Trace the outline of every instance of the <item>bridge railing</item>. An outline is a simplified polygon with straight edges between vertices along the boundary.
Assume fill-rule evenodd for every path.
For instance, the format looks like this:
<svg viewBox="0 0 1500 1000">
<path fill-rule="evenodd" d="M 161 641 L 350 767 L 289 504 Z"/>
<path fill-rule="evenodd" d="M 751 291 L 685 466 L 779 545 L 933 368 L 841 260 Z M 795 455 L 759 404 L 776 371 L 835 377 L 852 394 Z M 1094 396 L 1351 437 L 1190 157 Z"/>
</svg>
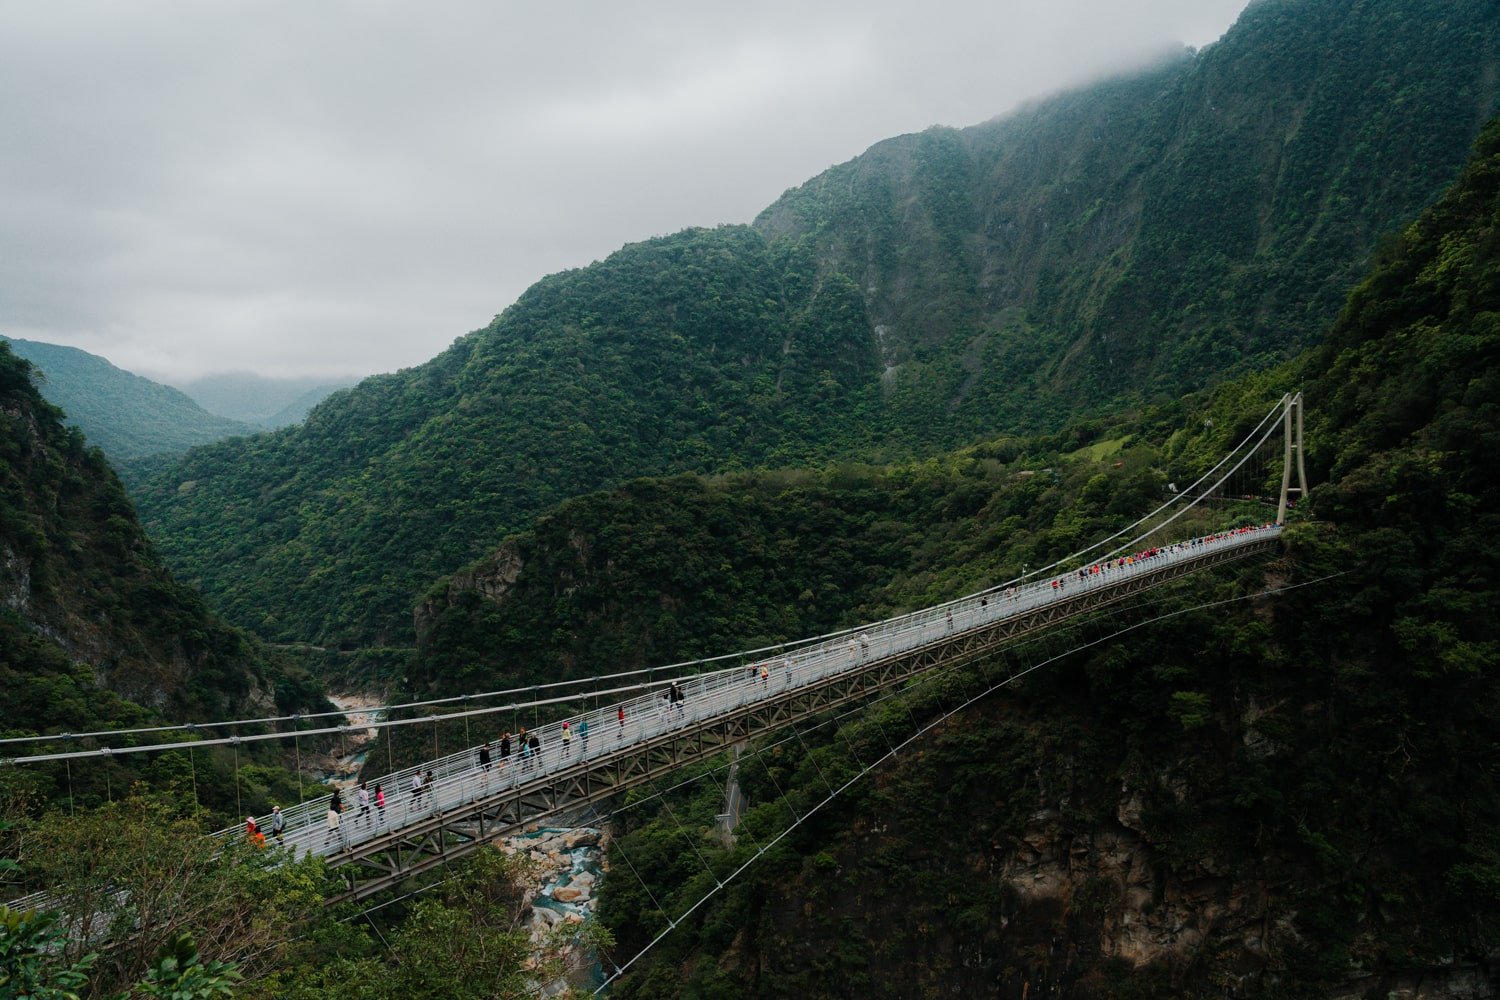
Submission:
<svg viewBox="0 0 1500 1000">
<path fill-rule="evenodd" d="M 734 712 L 765 697 L 813 685 L 874 660 L 898 656 L 970 631 L 1117 583 L 1169 563 L 1192 560 L 1209 551 L 1257 542 L 1280 534 L 1280 526 L 1266 525 L 1187 540 L 1151 550 L 1149 555 L 1121 557 L 1004 590 L 992 590 L 879 622 L 804 646 L 790 645 L 784 653 L 704 673 L 664 679 L 650 692 L 530 729 L 540 740 L 540 753 L 523 755 L 518 745 L 503 761 L 495 751 L 487 771 L 478 764 L 478 745 L 370 780 L 387 791 L 384 811 L 371 804 L 368 815 L 347 801 L 337 833 L 326 826 L 329 795 L 286 809 L 286 843 L 300 852 L 333 855 L 357 843 L 544 776 L 563 767 L 607 755 L 613 750 Z M 433 781 L 413 795 L 410 785 L 412 775 L 432 771 Z M 684 699 L 673 705 L 662 694 L 675 682 Z M 256 817 L 263 831 L 269 831 L 269 817 Z M 567 722 L 571 740 L 563 740 L 563 721 Z M 233 836 L 237 827 L 219 833 Z"/>
</svg>

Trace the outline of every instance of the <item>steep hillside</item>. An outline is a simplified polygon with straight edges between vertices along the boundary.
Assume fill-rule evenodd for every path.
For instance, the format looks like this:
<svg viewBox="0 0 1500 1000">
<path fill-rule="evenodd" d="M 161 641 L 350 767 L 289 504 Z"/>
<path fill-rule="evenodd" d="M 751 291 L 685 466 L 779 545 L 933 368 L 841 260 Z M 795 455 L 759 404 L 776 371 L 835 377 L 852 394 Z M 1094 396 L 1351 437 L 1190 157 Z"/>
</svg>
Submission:
<svg viewBox="0 0 1500 1000">
<path fill-rule="evenodd" d="M 1313 404 L 1308 424 L 1311 518 L 1293 528 L 1284 557 L 1165 595 L 1145 609 L 1018 654 L 1028 664 L 1133 622 L 1135 632 L 1059 662 L 1021 687 L 964 712 L 798 830 L 669 939 L 620 995 L 729 997 L 1058 993 L 1071 996 L 1319 996 L 1423 987 L 1462 996 L 1500 946 L 1500 633 L 1491 609 L 1500 604 L 1500 484 L 1486 466 L 1500 442 L 1500 119 L 1487 128 L 1461 181 L 1384 252 L 1319 350 L 1142 421 L 1102 426 L 1097 451 L 1080 437 L 1003 442 L 914 467 L 643 482 L 568 504 L 429 595 L 418 676 L 455 691 L 720 651 L 918 605 L 1065 551 L 1148 503 L 1190 458 L 1212 453 L 1243 433 L 1237 418 L 1263 410 L 1271 386 L 1302 385 Z M 605 890 L 625 957 L 688 907 L 724 875 L 917 724 L 976 692 L 973 671 L 831 731 L 814 728 L 739 768 L 751 808 L 734 852 L 708 846 L 721 788 L 677 793 L 671 813 L 626 820 L 624 849 L 650 888 L 621 873 Z M 1287 586 L 1281 596 L 1232 601 Z"/>
<path fill-rule="evenodd" d="M 1331 322 L 1379 236 L 1417 214 L 1452 180 L 1479 126 L 1496 108 L 1500 18 L 1493 5 L 1414 2 L 1265 0 L 1251 5 L 1221 43 L 1142 76 L 1049 100 L 973 129 L 937 129 L 891 140 L 789 192 L 756 221 L 769 238 L 805 236 L 814 242 L 821 267 L 849 275 L 863 290 L 901 428 L 920 440 L 949 443 L 956 431 L 983 434 L 1003 422 L 1028 426 L 1124 398 L 1150 398 L 1212 383 L 1225 374 L 1274 364 L 1313 342 Z"/>
<path fill-rule="evenodd" d="M 812 635 L 997 581 L 1128 522 L 1188 468 L 1182 452 L 1104 441 L 1096 459 L 1085 446 L 1087 429 L 1060 437 L 997 442 L 919 464 L 645 480 L 566 502 L 491 554 L 439 583 L 417 607 L 418 654 L 410 678 L 438 695 L 648 666 Z"/>
<path fill-rule="evenodd" d="M 1487 971 L 1500 945 L 1500 635 L 1491 609 L 1500 603 L 1500 486 L 1486 464 L 1500 440 L 1500 121 L 1488 127 L 1461 182 L 1384 254 L 1320 349 L 1277 371 L 1276 379 L 1304 383 L 1313 406 L 1309 428 L 1312 520 L 1291 531 L 1285 557 L 1167 597 L 1142 616 L 1176 615 L 1058 663 L 1017 690 L 957 715 L 921 745 L 803 824 L 740 884 L 709 903 L 616 992 L 625 997 L 925 995 L 957 989 L 979 995 L 1325 997 L 1418 989 L 1428 996 L 1486 995 Z M 752 808 L 732 858 L 696 837 L 720 806 L 717 786 L 679 797 L 671 814 L 633 824 L 623 846 L 652 889 L 623 877 L 606 886 L 625 956 L 674 916 L 714 884 L 686 843 L 723 874 L 859 767 L 925 719 L 974 693 L 973 677 L 915 691 L 912 702 L 805 740 L 740 768 Z M 1228 386 L 1186 425 L 1213 439 L 1232 415 L 1264 397 L 1267 378 Z M 1223 604 L 1224 599 L 1304 584 L 1277 597 Z M 892 587 L 915 597 L 931 585 L 914 575 Z M 938 571 L 958 582 L 966 566 Z"/>
<path fill-rule="evenodd" d="M 1315 338 L 1380 233 L 1399 224 L 1452 177 L 1495 98 L 1497 13 L 1493 6 L 1383 0 L 1270 0 L 1254 5 L 1218 45 L 1135 77 L 1052 99 L 1004 120 L 960 132 L 937 130 L 885 143 L 782 199 L 752 228 L 726 227 L 633 244 L 594 266 L 543 279 L 493 322 L 429 363 L 334 396 L 295 431 L 210 447 L 152 471 L 137 494 L 148 525 L 174 567 L 235 620 L 277 639 L 356 645 L 410 643 L 409 605 L 438 576 L 479 556 L 559 500 L 639 476 L 803 463 L 848 456 L 881 460 L 1018 430 L 1057 428 L 1067 417 L 1208 382 L 1221 372 L 1264 364 Z"/>
<path fill-rule="evenodd" d="M 323 403 L 298 427 L 200 450 L 154 474 L 139 494 L 148 526 L 167 552 L 230 616 L 270 636 L 330 642 L 374 637 L 410 641 L 410 603 L 437 575 L 489 550 L 507 527 L 519 525 L 565 497 L 645 472 L 705 470 L 728 463 L 796 462 L 843 447 L 868 447 L 871 429 L 849 416 L 874 401 L 872 352 L 862 345 L 863 316 L 856 292 L 844 279 L 806 280 L 811 267 L 792 248 L 773 248 L 749 228 L 688 232 L 627 248 L 591 268 L 555 275 L 535 285 L 487 330 L 464 339 L 427 365 L 372 379 Z"/>
<path fill-rule="evenodd" d="M 62 413 L 42 399 L 32 381 L 30 366 L 0 342 L 0 613 L 0 734 L 7 736 L 61 731 L 80 732 L 159 719 L 237 718 L 276 708 L 295 710 L 324 703 L 316 687 L 290 666 L 271 660 L 258 644 L 209 614 L 200 595 L 173 582 L 141 530 L 126 494 L 99 450 L 87 446 L 80 430 L 62 425 Z M 105 792 L 105 769 L 98 767 L 80 771 L 78 793 Z M 114 767 L 116 788 L 124 788 L 130 775 Z M 4 754 L 29 752 L 17 746 Z"/>
<path fill-rule="evenodd" d="M 23 340 L 7 340 L 14 354 L 32 363 L 41 375 L 40 385 L 47 400 L 62 409 L 70 422 L 82 429 L 86 437 L 116 462 L 164 452 L 177 452 L 232 436 L 253 433 L 260 428 L 207 412 L 180 391 L 119 369 L 101 357 L 73 348 Z"/>
</svg>

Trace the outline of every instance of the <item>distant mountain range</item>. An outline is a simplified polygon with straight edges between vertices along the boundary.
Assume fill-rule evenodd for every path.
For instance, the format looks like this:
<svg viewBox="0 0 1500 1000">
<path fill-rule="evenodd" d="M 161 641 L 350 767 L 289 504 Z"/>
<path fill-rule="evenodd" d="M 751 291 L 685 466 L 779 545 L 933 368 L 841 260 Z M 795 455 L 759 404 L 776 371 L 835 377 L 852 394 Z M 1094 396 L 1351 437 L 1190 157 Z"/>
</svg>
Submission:
<svg viewBox="0 0 1500 1000">
<path fill-rule="evenodd" d="M 121 369 L 101 357 L 76 348 L 25 340 L 1 338 L 9 343 L 14 354 L 35 366 L 41 374 L 40 388 L 46 400 L 64 411 L 67 419 L 82 430 L 89 443 L 99 446 L 112 460 L 119 461 L 156 454 L 182 452 L 191 447 L 239 435 L 255 433 L 263 428 L 206 411 L 181 391 Z"/>
<path fill-rule="evenodd" d="M 117 476 L 78 430 L 65 425 L 33 384 L 34 368 L 19 351 L 45 356 L 57 371 L 74 375 L 79 367 L 100 387 L 125 386 L 99 402 L 97 413 L 114 404 L 135 409 L 148 399 L 197 409 L 178 392 L 122 372 L 79 350 L 0 339 L 0 654 L 0 735 L 65 727 L 74 731 L 100 728 L 103 724 L 138 724 L 160 712 L 176 718 L 264 714 L 278 706 L 321 705 L 315 686 L 293 677 L 282 660 L 213 615 L 196 592 L 173 581 L 145 535 Z M 105 794 L 106 775 L 94 772 L 79 789 L 85 800 Z"/>
<path fill-rule="evenodd" d="M 228 437 L 252 434 L 301 422 L 309 410 L 332 393 L 353 384 L 355 379 L 298 378 L 278 379 L 244 373 L 205 376 L 175 388 L 120 369 L 104 358 L 76 348 L 0 336 L 17 356 L 29 361 L 41 374 L 40 387 L 46 399 L 63 410 L 69 420 L 116 462 L 179 452 Z"/>
<path fill-rule="evenodd" d="M 359 380 L 353 377 L 341 378 L 312 377 L 296 378 L 272 378 L 246 372 L 234 372 L 209 375 L 177 383 L 177 387 L 210 413 L 267 429 L 275 429 L 300 422 L 310 409 L 335 391 L 355 384 Z"/>
</svg>

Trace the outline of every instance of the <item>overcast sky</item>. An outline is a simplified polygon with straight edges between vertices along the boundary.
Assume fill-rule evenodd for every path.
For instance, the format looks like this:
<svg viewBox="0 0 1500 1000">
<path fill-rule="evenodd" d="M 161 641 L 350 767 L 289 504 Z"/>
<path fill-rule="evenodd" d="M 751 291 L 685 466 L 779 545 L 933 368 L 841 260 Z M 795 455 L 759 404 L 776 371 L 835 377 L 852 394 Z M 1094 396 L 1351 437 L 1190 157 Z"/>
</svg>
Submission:
<svg viewBox="0 0 1500 1000">
<path fill-rule="evenodd" d="M 595 261 L 626 243 L 696 225 L 748 221 L 786 189 L 894 134 L 983 121 L 1026 99 L 1141 64 L 1174 43 L 1205 46 L 1227 30 L 1246 0 L 900 0 L 713 4 L 695 0 L 638 3 L 346 2 L 0 2 L 0 334 L 83 347 L 135 372 L 169 380 L 234 369 L 281 376 L 367 374 L 421 363 L 492 318 L 542 275 Z"/>
</svg>

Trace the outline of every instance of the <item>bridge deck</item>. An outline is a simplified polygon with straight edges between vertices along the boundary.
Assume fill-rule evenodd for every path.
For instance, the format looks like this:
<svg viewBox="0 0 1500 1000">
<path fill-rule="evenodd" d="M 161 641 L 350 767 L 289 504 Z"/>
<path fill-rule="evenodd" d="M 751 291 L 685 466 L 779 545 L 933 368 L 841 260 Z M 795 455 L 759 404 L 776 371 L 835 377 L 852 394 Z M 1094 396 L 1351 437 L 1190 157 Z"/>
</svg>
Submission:
<svg viewBox="0 0 1500 1000">
<path fill-rule="evenodd" d="M 855 701 L 937 667 L 957 665 L 979 659 L 1016 640 L 1191 573 L 1276 547 L 1282 529 L 1274 525 L 1171 545 L 1152 557 L 1081 577 L 1072 574 L 903 616 L 836 639 L 743 666 L 677 679 L 684 698 L 674 707 L 656 692 L 568 719 L 572 741 L 563 741 L 561 722 L 540 727 L 541 753 L 534 758 L 495 759 L 488 771 L 478 765 L 478 746 L 385 778 L 388 800 L 384 815 L 345 813 L 339 833 L 330 835 L 324 823 L 309 816 L 288 831 L 287 842 L 300 852 L 317 852 L 345 871 L 348 890 L 335 901 L 363 899 L 411 875 L 447 863 L 482 844 L 553 815 L 604 799 L 746 740 Z M 436 780 L 418 796 L 410 795 L 405 785 L 412 771 L 431 769 Z M 326 798 L 313 804 L 326 812 Z"/>
<path fill-rule="evenodd" d="M 961 665 L 980 659 L 1017 640 L 1186 575 L 1276 547 L 1282 528 L 1268 525 L 1176 543 L 1147 558 L 1082 574 L 1072 573 L 919 611 L 744 666 L 676 678 L 684 699 L 674 706 L 662 699 L 668 680 L 657 691 L 568 719 L 571 740 L 563 740 L 562 722 L 539 727 L 540 754 L 495 759 L 488 769 L 479 767 L 478 746 L 378 778 L 388 794 L 386 807 L 365 814 L 347 805 L 337 832 L 326 827 L 327 795 L 286 810 L 285 844 L 299 856 L 317 854 L 342 871 L 348 889 L 330 902 L 364 899 L 410 876 L 456 859 L 499 837 L 556 814 L 599 801 L 759 735 L 862 699 L 937 667 Z M 410 792 L 411 774 L 431 770 L 435 779 L 418 794 Z M 11 905 L 36 906 L 47 897 L 38 893 Z M 256 817 L 261 829 L 269 834 L 271 817 Z M 240 835 L 237 827 L 218 836 Z"/>
</svg>

